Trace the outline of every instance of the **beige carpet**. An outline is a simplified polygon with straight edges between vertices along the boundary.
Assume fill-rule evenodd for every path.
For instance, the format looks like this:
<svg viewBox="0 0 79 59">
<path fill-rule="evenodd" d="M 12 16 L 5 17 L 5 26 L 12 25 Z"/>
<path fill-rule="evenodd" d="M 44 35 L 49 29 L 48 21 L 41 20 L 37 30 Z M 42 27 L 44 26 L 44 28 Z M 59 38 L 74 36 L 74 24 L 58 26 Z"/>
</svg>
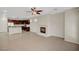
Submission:
<svg viewBox="0 0 79 59">
<path fill-rule="evenodd" d="M 48 37 L 46 38 L 42 36 L 40 36 L 34 33 L 29 32 L 26 32 L 17 34 L 9 35 L 6 33 L 0 33 L 0 50 L 3 51 L 78 51 L 79 49 L 79 45 L 72 43 L 64 41 L 64 39 L 56 37 L 51 36 L 53 37 Z"/>
</svg>

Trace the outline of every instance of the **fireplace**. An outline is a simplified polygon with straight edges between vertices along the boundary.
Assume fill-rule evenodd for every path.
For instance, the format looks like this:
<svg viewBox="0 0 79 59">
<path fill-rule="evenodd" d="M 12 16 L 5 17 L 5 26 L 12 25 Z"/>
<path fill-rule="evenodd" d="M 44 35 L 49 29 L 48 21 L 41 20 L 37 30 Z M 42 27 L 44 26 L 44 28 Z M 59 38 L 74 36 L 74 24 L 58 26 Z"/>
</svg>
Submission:
<svg viewBox="0 0 79 59">
<path fill-rule="evenodd" d="M 40 32 L 42 33 L 46 33 L 46 27 L 40 27 Z"/>
</svg>

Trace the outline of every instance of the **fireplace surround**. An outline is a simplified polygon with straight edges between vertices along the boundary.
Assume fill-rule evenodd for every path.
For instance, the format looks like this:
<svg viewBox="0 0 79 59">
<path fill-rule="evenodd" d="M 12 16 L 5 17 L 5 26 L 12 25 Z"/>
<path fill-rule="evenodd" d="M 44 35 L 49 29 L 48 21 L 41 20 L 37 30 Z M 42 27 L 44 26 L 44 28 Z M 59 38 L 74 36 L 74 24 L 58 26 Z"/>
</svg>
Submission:
<svg viewBox="0 0 79 59">
<path fill-rule="evenodd" d="M 40 27 L 40 32 L 42 33 L 46 33 L 46 27 Z"/>
</svg>

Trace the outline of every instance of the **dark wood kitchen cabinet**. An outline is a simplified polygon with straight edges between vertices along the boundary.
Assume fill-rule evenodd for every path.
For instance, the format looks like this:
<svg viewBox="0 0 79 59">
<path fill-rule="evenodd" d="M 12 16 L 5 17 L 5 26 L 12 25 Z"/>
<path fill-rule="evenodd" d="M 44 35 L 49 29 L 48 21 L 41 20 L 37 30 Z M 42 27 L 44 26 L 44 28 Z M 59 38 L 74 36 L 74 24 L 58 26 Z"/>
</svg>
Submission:
<svg viewBox="0 0 79 59">
<path fill-rule="evenodd" d="M 13 25 L 25 25 L 23 26 L 22 26 L 22 30 L 25 31 L 30 31 L 30 27 L 27 27 L 27 25 L 30 25 L 30 20 L 18 20 L 12 19 L 8 19 L 9 24 L 10 22 L 13 23 L 15 24 Z"/>
<path fill-rule="evenodd" d="M 30 20 L 14 20 L 8 19 L 8 22 L 12 22 L 16 25 L 17 24 L 30 24 Z"/>
<path fill-rule="evenodd" d="M 22 30 L 25 31 L 30 31 L 30 27 L 26 27 L 22 26 Z"/>
</svg>

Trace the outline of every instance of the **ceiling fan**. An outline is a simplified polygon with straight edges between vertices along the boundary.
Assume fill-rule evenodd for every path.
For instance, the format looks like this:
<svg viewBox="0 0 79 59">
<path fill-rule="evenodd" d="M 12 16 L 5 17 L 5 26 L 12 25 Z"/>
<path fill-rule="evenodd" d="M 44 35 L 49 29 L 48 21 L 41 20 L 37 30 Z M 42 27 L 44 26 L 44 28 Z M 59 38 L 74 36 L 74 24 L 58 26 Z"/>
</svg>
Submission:
<svg viewBox="0 0 79 59">
<path fill-rule="evenodd" d="M 42 10 L 38 10 L 34 7 L 30 9 L 32 10 L 30 11 L 26 11 L 28 12 L 32 12 L 32 15 L 38 15 L 36 14 L 40 15 L 41 13 L 40 12 L 44 11 Z"/>
</svg>

